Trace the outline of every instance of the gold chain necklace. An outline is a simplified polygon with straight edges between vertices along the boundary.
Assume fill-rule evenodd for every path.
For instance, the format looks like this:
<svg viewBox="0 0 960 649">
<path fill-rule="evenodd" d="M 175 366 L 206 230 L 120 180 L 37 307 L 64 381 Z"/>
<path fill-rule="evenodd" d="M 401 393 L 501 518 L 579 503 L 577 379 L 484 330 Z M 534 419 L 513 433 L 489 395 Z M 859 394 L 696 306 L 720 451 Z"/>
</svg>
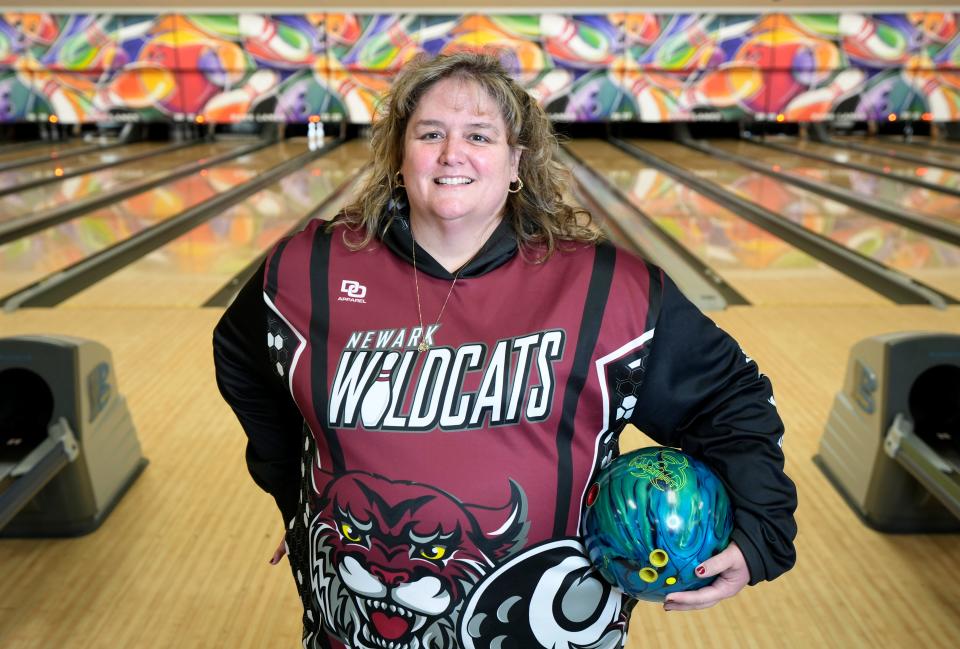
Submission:
<svg viewBox="0 0 960 649">
<path fill-rule="evenodd" d="M 421 333 L 422 337 L 418 345 L 418 351 L 422 353 L 427 351 L 430 347 L 425 338 L 426 333 L 423 320 L 419 288 L 418 275 L 415 250 L 416 246 L 414 235 L 411 226 L 410 231 L 412 243 L 412 254 L 417 304 Z M 434 324 L 439 324 L 444 310 L 455 286 L 462 270 L 472 259 L 459 268 L 455 274 L 445 299 L 437 316 Z"/>
</svg>

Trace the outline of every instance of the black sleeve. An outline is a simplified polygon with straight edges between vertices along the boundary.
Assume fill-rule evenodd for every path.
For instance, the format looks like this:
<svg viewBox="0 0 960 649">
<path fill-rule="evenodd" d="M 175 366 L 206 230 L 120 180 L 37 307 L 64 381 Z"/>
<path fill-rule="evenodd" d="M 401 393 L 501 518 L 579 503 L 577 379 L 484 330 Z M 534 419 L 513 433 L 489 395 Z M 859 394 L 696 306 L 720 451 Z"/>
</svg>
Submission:
<svg viewBox="0 0 960 649">
<path fill-rule="evenodd" d="M 720 329 L 683 296 L 669 278 L 663 277 L 662 298 L 647 369 L 631 422 L 662 445 L 677 447 L 705 461 L 716 471 L 729 490 L 735 518 L 733 538 L 742 551 L 750 571 L 750 584 L 772 579 L 790 569 L 796 560 L 793 542 L 797 530 L 793 514 L 798 503 L 794 484 L 784 473 L 784 458 L 781 447 L 784 428 L 775 406 L 771 384 L 733 338 Z"/>
<path fill-rule="evenodd" d="M 221 318 L 213 333 L 213 349 L 217 385 L 223 397 L 234 411 L 248 438 L 246 457 L 248 468 L 255 482 L 274 497 L 286 524 L 296 513 L 299 496 L 300 470 L 303 418 L 284 383 L 272 370 L 267 347 L 266 307 L 262 293 L 264 267 L 262 266 L 246 284 Z"/>
</svg>

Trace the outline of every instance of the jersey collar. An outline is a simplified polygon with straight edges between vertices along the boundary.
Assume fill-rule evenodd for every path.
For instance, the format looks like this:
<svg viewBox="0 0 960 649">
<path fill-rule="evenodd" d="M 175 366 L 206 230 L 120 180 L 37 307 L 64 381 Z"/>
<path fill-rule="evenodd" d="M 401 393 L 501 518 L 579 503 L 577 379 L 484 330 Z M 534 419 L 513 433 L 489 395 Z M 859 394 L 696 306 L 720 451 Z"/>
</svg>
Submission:
<svg viewBox="0 0 960 649">
<path fill-rule="evenodd" d="M 472 260 L 460 271 L 459 278 L 478 277 L 490 272 L 507 262 L 517 254 L 518 248 L 516 237 L 508 220 L 504 218 Z M 408 217 L 404 212 L 393 215 L 382 237 L 383 243 L 397 256 L 412 264 L 412 239 Z M 417 243 L 416 247 L 417 269 L 436 278 L 453 279 L 454 275 L 448 271 Z"/>
</svg>

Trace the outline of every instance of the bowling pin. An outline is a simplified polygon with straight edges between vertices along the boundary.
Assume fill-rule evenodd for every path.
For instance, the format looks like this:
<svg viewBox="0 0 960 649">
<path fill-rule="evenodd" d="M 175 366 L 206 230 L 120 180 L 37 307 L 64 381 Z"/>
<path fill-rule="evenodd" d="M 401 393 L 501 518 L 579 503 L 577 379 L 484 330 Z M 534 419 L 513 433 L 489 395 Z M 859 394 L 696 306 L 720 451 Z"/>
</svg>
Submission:
<svg viewBox="0 0 960 649">
<path fill-rule="evenodd" d="M 324 125 L 322 121 L 317 123 L 316 136 L 318 147 L 323 145 L 323 143 L 325 136 L 324 129 Z"/>
<path fill-rule="evenodd" d="M 308 122 L 308 149 L 311 151 L 315 151 L 317 147 L 316 144 L 316 123 L 312 122 Z"/>
<path fill-rule="evenodd" d="M 32 77 L 31 86 L 48 101 L 58 119 L 66 123 L 81 123 L 83 116 L 87 113 L 81 104 L 78 97 L 69 93 L 47 73 L 35 73 Z"/>
<path fill-rule="evenodd" d="M 665 122 L 678 117 L 689 118 L 689 113 L 688 109 L 678 104 L 677 95 L 684 91 L 678 87 L 673 88 L 663 87 L 658 79 L 657 84 L 649 81 L 654 77 L 650 74 L 631 73 L 625 80 L 628 90 L 632 96 L 637 107 L 637 119 L 646 122 Z"/>
<path fill-rule="evenodd" d="M 309 39 L 296 30 L 282 25 L 278 28 L 278 23 L 269 17 L 257 14 L 240 14 L 237 26 L 240 36 L 248 40 L 250 45 L 261 53 L 267 55 L 270 60 L 281 61 L 287 63 L 300 63 L 309 61 L 311 44 Z"/>
<path fill-rule="evenodd" d="M 224 92 L 215 96 L 208 101 L 203 111 L 208 121 L 222 123 L 242 120 L 248 112 L 250 107 L 255 100 L 276 86 L 279 81 L 279 73 L 265 68 L 254 72 L 242 87 Z"/>
<path fill-rule="evenodd" d="M 399 357 L 399 353 L 391 352 L 385 358 L 379 374 L 373 385 L 367 390 L 360 408 L 363 426 L 369 429 L 373 428 L 379 424 L 391 402 L 391 392 L 390 377 L 394 366 Z"/>
<path fill-rule="evenodd" d="M 782 111 L 787 121 L 820 121 L 832 118 L 832 111 L 841 98 L 849 94 L 865 80 L 865 74 L 862 70 L 851 68 L 840 72 L 828 86 L 811 90 L 796 96 L 790 102 Z"/>
<path fill-rule="evenodd" d="M 579 26 L 571 17 L 557 14 L 541 14 L 539 24 L 541 37 L 547 39 L 547 45 L 555 52 L 566 54 L 572 59 L 593 64 L 606 64 L 612 60 L 611 44 L 603 34 L 594 30 L 587 25 Z M 581 29 L 588 30 L 593 38 L 589 43 L 581 34 Z"/>
<path fill-rule="evenodd" d="M 343 72 L 341 78 L 335 82 L 336 91 L 346 108 L 350 119 L 358 123 L 372 123 L 374 111 L 374 102 L 372 97 L 365 96 L 363 87 L 353 80 L 349 73 Z"/>
<path fill-rule="evenodd" d="M 919 96 L 924 99 L 934 120 L 949 121 L 956 120 L 960 114 L 960 108 L 950 99 L 947 89 L 943 87 L 940 76 L 932 70 L 903 71 L 902 75 Z"/>
<path fill-rule="evenodd" d="M 878 59 L 884 62 L 893 62 L 903 60 L 907 55 L 907 48 L 908 44 L 904 36 L 892 28 L 885 29 L 884 35 L 878 34 L 878 26 L 874 19 L 861 14 L 849 13 L 841 13 L 838 23 L 838 31 L 845 41 L 846 48 L 862 49 L 862 52 L 853 52 L 874 60 Z"/>
<path fill-rule="evenodd" d="M 560 68 L 556 68 L 547 72 L 537 81 L 536 85 L 528 89 L 530 93 L 539 103 L 543 104 L 552 97 L 557 95 L 571 84 L 573 80 L 573 75 L 570 71 Z"/>
</svg>

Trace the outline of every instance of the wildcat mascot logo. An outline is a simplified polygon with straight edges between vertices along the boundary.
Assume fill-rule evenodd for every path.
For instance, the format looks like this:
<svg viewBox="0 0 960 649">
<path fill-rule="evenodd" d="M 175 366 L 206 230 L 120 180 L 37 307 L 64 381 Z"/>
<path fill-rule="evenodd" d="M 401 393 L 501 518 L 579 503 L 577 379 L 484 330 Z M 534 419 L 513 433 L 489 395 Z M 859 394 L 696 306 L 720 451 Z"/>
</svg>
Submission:
<svg viewBox="0 0 960 649">
<path fill-rule="evenodd" d="M 361 472 L 348 472 L 335 477 L 315 469 L 315 493 L 319 495 L 311 508 L 315 513 L 309 531 L 313 595 L 328 629 L 356 649 L 438 649 L 456 646 L 457 621 L 465 600 L 474 585 L 525 544 L 528 528 L 526 497 L 518 485 L 511 480 L 508 503 L 498 508 L 466 504 L 446 492 L 421 483 L 391 480 L 382 476 Z"/>
</svg>

